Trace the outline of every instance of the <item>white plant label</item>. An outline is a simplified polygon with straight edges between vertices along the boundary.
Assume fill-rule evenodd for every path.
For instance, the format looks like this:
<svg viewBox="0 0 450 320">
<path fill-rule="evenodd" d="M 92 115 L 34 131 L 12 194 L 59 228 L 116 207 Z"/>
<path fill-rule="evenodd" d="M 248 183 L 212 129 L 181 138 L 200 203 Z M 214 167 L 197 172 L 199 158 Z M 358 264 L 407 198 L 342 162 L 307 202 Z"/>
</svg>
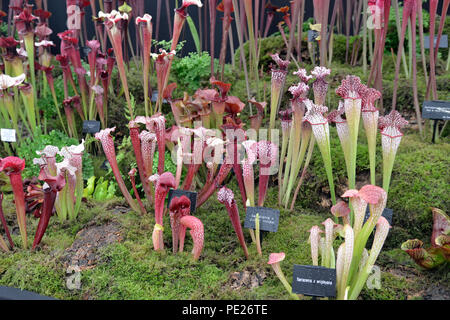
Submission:
<svg viewBox="0 0 450 320">
<path fill-rule="evenodd" d="M 1 128 L 0 131 L 0 136 L 1 141 L 8 142 L 16 142 L 16 133 L 15 129 L 7 129 Z"/>
</svg>

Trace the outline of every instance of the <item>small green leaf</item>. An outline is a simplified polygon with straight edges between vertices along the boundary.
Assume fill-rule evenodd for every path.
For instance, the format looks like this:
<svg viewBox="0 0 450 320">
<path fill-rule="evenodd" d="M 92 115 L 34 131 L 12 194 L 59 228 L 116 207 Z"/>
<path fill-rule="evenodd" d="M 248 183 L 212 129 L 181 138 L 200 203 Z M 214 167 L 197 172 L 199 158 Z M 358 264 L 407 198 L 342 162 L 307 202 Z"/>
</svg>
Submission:
<svg viewBox="0 0 450 320">
<path fill-rule="evenodd" d="M 188 16 L 187 19 L 188 24 L 196 47 L 197 52 L 200 53 L 201 53 L 201 48 L 199 36 L 194 22 L 190 16 Z"/>
<path fill-rule="evenodd" d="M 132 7 L 130 6 L 125 2 L 124 1 L 123 5 L 118 8 L 121 13 L 125 13 L 129 14 L 132 10 Z"/>
</svg>

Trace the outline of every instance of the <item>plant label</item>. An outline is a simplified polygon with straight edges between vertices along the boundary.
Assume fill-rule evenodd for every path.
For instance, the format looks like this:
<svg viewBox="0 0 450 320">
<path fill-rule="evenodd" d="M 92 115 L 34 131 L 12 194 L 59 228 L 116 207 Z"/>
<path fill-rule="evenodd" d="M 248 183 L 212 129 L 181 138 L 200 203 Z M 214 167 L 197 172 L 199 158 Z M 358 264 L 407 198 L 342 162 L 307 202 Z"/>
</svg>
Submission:
<svg viewBox="0 0 450 320">
<path fill-rule="evenodd" d="M 393 211 L 393 210 L 389 208 L 385 208 L 383 211 L 382 216 L 388 221 L 390 225 L 392 225 Z M 366 214 L 364 220 L 364 224 L 370 216 L 370 212 L 369 205 L 368 205 L 366 210 Z"/>
<path fill-rule="evenodd" d="M 153 91 L 152 94 L 151 101 L 153 102 L 157 102 L 158 98 L 158 93 L 157 91 Z"/>
<path fill-rule="evenodd" d="M 427 119 L 440 120 L 450 120 L 450 101 L 439 101 L 436 100 L 432 101 L 425 101 L 423 102 L 422 113 L 422 117 Z"/>
<path fill-rule="evenodd" d="M 336 269 L 332 269 L 319 266 L 298 265 L 294 265 L 293 272 L 292 292 L 298 294 L 303 294 L 308 296 L 323 297 L 336 297 Z"/>
<path fill-rule="evenodd" d="M 104 170 L 108 170 L 112 168 L 111 167 L 108 161 L 106 160 L 101 164 L 100 168 Z"/>
<path fill-rule="evenodd" d="M 55 298 L 41 295 L 34 292 L 33 292 L 12 287 L 0 286 L 0 300 L 58 300 Z"/>
<path fill-rule="evenodd" d="M 158 92 L 159 91 L 155 90 L 151 92 L 153 93 L 152 94 L 151 101 L 153 102 L 157 102 L 158 100 Z M 167 100 L 165 99 L 164 98 L 162 102 L 164 103 L 167 103 Z"/>
<path fill-rule="evenodd" d="M 85 57 L 86 59 L 91 51 L 91 48 L 89 47 L 82 47 L 81 50 L 82 48 L 81 52 L 82 51 L 84 59 Z"/>
<path fill-rule="evenodd" d="M 16 142 L 16 133 L 15 129 L 6 129 L 2 128 L 1 127 L 0 132 L 1 141 L 8 142 Z"/>
<path fill-rule="evenodd" d="M 190 199 L 191 204 L 191 208 L 190 210 L 191 214 L 195 212 L 196 208 L 197 198 L 197 192 L 195 192 L 179 189 L 170 189 L 169 191 L 168 198 L 168 202 L 167 207 L 169 208 L 171 201 L 174 197 L 180 197 L 183 195 Z"/>
<path fill-rule="evenodd" d="M 439 48 L 448 48 L 448 36 L 444 34 L 443 34 L 439 42 Z M 430 49 L 430 36 L 428 35 L 429 36 L 424 36 L 424 48 L 426 49 Z M 433 46 L 435 47 L 436 45 L 438 36 L 436 35 L 435 34 L 434 39 Z"/>
<path fill-rule="evenodd" d="M 244 228 L 255 229 L 255 224 L 256 214 L 259 214 L 259 220 L 260 230 L 263 231 L 275 232 L 278 230 L 279 220 L 280 211 L 275 209 L 264 207 L 247 207 L 245 220 L 244 223 Z"/>
<path fill-rule="evenodd" d="M 94 134 L 100 131 L 100 123 L 99 121 L 91 120 L 87 120 L 83 121 L 83 126 L 82 133 L 87 133 Z"/>
<path fill-rule="evenodd" d="M 307 32 L 308 38 L 308 42 L 313 42 L 318 40 L 315 40 L 319 37 L 320 33 L 318 31 L 314 30 L 308 30 L 308 34 Z"/>
</svg>

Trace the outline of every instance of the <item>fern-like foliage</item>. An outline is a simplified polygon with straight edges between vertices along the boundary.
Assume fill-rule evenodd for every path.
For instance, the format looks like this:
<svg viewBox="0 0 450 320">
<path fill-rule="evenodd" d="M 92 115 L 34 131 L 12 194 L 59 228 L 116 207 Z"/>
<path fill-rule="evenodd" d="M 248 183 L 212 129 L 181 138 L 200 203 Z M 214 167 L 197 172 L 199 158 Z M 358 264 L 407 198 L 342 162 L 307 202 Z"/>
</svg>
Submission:
<svg viewBox="0 0 450 320">
<path fill-rule="evenodd" d="M 129 121 L 131 121 L 131 117 L 130 112 L 126 103 L 124 103 L 124 112 L 125 118 Z M 134 114 L 135 114 L 136 106 L 136 102 L 134 97 L 130 92 L 131 108 Z"/>
</svg>

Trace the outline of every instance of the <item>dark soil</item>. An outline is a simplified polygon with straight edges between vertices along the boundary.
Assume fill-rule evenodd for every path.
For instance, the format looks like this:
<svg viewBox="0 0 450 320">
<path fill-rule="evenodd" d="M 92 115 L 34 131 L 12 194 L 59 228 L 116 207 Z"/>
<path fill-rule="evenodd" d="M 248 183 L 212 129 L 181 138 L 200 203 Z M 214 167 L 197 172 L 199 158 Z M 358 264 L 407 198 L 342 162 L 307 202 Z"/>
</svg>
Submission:
<svg viewBox="0 0 450 320">
<path fill-rule="evenodd" d="M 243 289 L 241 288 L 252 289 L 258 287 L 262 285 L 267 276 L 265 270 L 250 270 L 252 271 L 244 270 L 246 271 L 232 273 L 227 284 L 231 289 L 236 290 Z"/>
<path fill-rule="evenodd" d="M 110 222 L 103 225 L 96 225 L 94 224 L 90 225 L 78 232 L 76 239 L 70 248 L 66 249 L 62 259 L 66 266 L 78 266 L 82 270 L 94 268 L 99 260 L 98 249 L 110 244 L 121 241 L 122 237 L 120 233 L 119 224 L 115 222 Z"/>
<path fill-rule="evenodd" d="M 440 285 L 435 286 L 433 285 L 426 289 L 423 294 L 423 298 L 426 300 L 450 300 L 450 286 Z"/>
<path fill-rule="evenodd" d="M 431 270 L 429 275 L 424 274 L 417 269 L 405 266 L 398 266 L 394 268 L 391 268 L 384 270 L 390 273 L 397 277 L 403 278 L 408 282 L 415 283 L 418 290 L 411 290 L 408 293 L 408 299 L 420 298 L 426 300 L 450 300 L 450 283 L 445 281 L 436 282 L 432 280 L 433 275 Z"/>
</svg>

